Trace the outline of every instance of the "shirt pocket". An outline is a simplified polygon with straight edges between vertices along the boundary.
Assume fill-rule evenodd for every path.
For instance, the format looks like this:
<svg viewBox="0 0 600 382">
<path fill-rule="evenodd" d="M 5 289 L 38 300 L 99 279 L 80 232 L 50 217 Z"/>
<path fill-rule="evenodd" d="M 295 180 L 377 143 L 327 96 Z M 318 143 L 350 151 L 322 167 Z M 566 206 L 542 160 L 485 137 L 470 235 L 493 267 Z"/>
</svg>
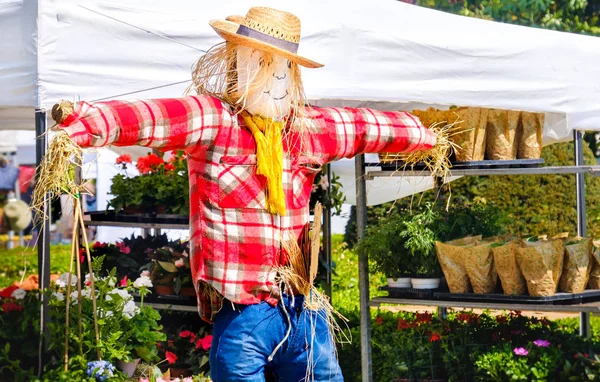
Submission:
<svg viewBox="0 0 600 382">
<path fill-rule="evenodd" d="M 300 157 L 297 165 L 292 167 L 292 195 L 289 201 L 294 209 L 298 209 L 307 207 L 310 201 L 312 190 L 312 186 L 316 174 L 320 172 L 323 167 L 319 164 L 314 162 L 305 157 Z"/>
<path fill-rule="evenodd" d="M 256 175 L 256 155 L 239 155 L 237 156 L 224 156 L 220 158 L 218 179 L 219 187 L 219 193 L 218 204 L 220 208 L 242 208 L 265 209 L 265 190 L 266 180 L 264 177 Z"/>
</svg>

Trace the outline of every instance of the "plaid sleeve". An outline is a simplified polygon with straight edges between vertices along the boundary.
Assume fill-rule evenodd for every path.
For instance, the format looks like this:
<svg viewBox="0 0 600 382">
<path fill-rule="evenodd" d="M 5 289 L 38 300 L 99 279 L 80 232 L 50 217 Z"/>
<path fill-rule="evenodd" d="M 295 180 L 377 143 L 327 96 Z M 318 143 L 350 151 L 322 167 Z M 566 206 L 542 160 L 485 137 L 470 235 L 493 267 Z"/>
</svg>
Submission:
<svg viewBox="0 0 600 382">
<path fill-rule="evenodd" d="M 420 150 L 427 150 L 433 147 L 436 141 L 435 135 L 428 129 L 424 127 L 417 117 L 405 112 L 379 111 L 366 108 L 311 108 L 309 112 L 309 118 L 313 121 L 311 125 L 313 146 L 317 145 L 328 162 L 344 158 L 349 158 L 362 153 L 399 152 L 410 152 Z"/>
<path fill-rule="evenodd" d="M 210 145 L 219 127 L 232 122 L 232 117 L 225 105 L 218 99 L 206 96 L 189 96 L 181 98 L 126 101 L 113 101 L 93 103 L 82 102 L 77 104 L 74 112 L 67 117 L 60 126 L 81 147 L 97 147 L 109 145 L 125 146 L 140 145 L 162 150 L 184 149 L 197 144 Z"/>
</svg>

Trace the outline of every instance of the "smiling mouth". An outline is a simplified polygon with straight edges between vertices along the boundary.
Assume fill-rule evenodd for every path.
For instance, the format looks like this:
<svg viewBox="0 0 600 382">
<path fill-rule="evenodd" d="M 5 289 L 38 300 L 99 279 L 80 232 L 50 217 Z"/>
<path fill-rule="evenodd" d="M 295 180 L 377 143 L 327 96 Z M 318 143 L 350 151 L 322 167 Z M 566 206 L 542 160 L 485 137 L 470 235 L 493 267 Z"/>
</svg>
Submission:
<svg viewBox="0 0 600 382">
<path fill-rule="evenodd" d="M 273 100 L 281 100 L 287 97 L 289 93 L 288 93 L 287 89 L 284 95 L 280 97 L 275 97 L 270 94 L 270 90 L 262 92 L 265 94 L 269 94 Z"/>
</svg>

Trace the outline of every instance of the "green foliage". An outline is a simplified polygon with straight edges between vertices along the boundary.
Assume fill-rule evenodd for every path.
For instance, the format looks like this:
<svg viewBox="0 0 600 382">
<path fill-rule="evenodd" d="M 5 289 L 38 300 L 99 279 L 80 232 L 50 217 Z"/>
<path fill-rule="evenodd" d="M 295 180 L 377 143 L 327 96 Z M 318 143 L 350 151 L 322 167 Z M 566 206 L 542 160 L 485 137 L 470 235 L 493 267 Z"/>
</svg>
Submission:
<svg viewBox="0 0 600 382">
<path fill-rule="evenodd" d="M 310 210 L 312 211 L 316 203 L 319 202 L 326 208 L 330 208 L 336 216 L 341 213 L 341 208 L 346 199 L 342 191 L 342 186 L 337 175 L 333 173 L 329 183 L 327 180 L 327 173 L 326 169 L 324 169 L 316 175 L 313 183 L 310 201 Z M 327 192 L 328 186 L 329 188 L 329 192 Z"/>
<path fill-rule="evenodd" d="M 16 248 L 11 250 L 0 249 L 0 288 L 3 288 L 22 278 L 26 278 L 30 275 L 38 275 L 38 256 L 36 248 Z M 70 246 L 60 245 L 52 245 L 50 253 L 50 270 L 51 274 L 68 271 L 70 254 L 71 249 Z"/>
<path fill-rule="evenodd" d="M 555 30 L 600 36 L 599 5 L 596 1 L 576 0 L 486 0 L 460 1 L 434 0 L 418 0 L 419 5 L 462 15 L 514 24 Z"/>
</svg>

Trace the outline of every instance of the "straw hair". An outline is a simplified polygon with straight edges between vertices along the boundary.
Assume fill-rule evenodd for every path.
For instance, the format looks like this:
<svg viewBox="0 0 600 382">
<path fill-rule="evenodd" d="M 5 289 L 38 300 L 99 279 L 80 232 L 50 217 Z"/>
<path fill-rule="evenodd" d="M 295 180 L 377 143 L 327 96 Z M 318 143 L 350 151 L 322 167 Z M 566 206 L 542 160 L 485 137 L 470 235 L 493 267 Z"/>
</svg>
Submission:
<svg viewBox="0 0 600 382">
<path fill-rule="evenodd" d="M 47 195 L 49 197 L 48 201 L 63 194 L 67 194 L 77 198 L 81 187 L 76 184 L 72 171 L 75 165 L 81 163 L 82 153 L 82 149 L 73 142 L 66 132 L 58 130 L 56 135 L 53 139 L 46 154 L 43 158 L 38 171 L 38 177 L 34 188 L 31 207 L 36 214 L 36 223 L 42 223 L 47 217 L 44 207 Z"/>
<path fill-rule="evenodd" d="M 315 68 L 323 66 L 323 65 L 301 56 L 289 50 L 274 45 L 265 41 L 259 39 L 238 34 L 238 30 L 241 25 L 249 29 L 286 43 L 299 44 L 300 40 L 300 32 L 301 28 L 300 21 L 296 16 L 290 13 L 270 8 L 262 7 L 252 7 L 248 12 L 244 18 L 237 16 L 231 16 L 224 20 L 213 20 L 209 23 L 218 34 L 226 41 L 241 45 L 252 47 L 262 51 L 282 56 L 302 66 L 310 68 Z"/>
</svg>

